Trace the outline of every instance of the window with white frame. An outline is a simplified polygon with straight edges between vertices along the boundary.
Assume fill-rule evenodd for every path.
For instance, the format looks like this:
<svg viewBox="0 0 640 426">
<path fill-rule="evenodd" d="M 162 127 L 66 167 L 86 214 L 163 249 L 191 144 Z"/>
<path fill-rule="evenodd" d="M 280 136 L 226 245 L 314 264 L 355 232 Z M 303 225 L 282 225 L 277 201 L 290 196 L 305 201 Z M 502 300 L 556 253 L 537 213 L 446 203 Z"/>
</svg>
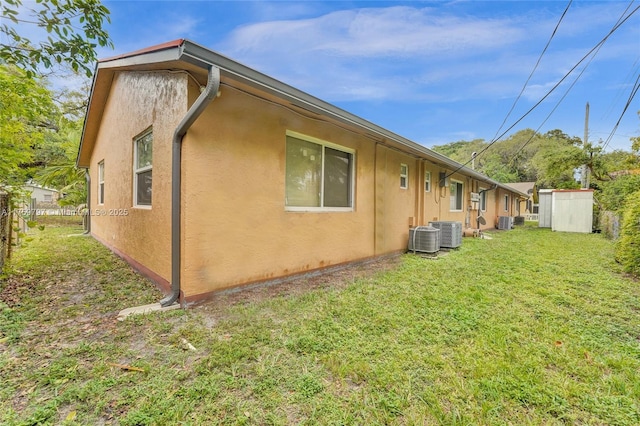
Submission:
<svg viewBox="0 0 640 426">
<path fill-rule="evenodd" d="M 354 169 L 354 150 L 293 132 L 287 132 L 286 141 L 286 183 L 285 206 L 287 210 L 300 211 L 326 210 L 331 211 L 353 211 Z"/>
<path fill-rule="evenodd" d="M 505 195 L 504 198 L 504 209 L 505 211 L 509 211 L 509 195 Z"/>
<path fill-rule="evenodd" d="M 104 191 L 105 187 L 104 178 L 104 160 L 103 160 L 98 163 L 98 204 L 100 205 L 104 204 Z"/>
<path fill-rule="evenodd" d="M 134 139 L 134 205 L 144 207 L 152 205 L 152 161 L 153 139 L 153 132 L 150 130 Z"/>
<path fill-rule="evenodd" d="M 408 187 L 408 165 L 402 163 L 400 166 L 400 188 L 403 189 L 407 189 Z"/>
<path fill-rule="evenodd" d="M 425 192 L 430 192 L 431 190 L 431 172 L 429 171 L 425 171 Z"/>
<path fill-rule="evenodd" d="M 454 181 L 452 180 L 450 184 L 450 211 L 462 211 L 463 207 L 463 183 L 458 181 Z"/>
<path fill-rule="evenodd" d="M 480 187 L 479 190 L 480 200 L 479 205 L 480 211 L 486 211 L 487 207 L 487 190 L 488 189 Z"/>
</svg>

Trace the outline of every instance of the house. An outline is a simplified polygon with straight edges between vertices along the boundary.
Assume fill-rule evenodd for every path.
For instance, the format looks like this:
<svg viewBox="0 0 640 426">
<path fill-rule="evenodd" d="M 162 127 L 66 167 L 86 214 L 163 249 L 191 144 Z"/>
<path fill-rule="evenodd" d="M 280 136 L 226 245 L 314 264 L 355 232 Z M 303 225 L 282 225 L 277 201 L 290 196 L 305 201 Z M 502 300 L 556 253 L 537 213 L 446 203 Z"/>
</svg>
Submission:
<svg viewBox="0 0 640 426">
<path fill-rule="evenodd" d="M 516 202 L 525 195 L 405 138 L 187 40 L 178 40 L 98 62 L 76 165 L 89 169 L 91 234 L 169 292 L 160 304 L 197 302 L 218 291 L 287 277 L 406 251 L 410 227 L 434 220 L 460 221 L 467 227 L 476 227 L 479 213 L 485 218 L 486 227 L 495 227 L 499 215 L 514 215 Z"/>
<path fill-rule="evenodd" d="M 57 190 L 40 185 L 32 181 L 28 181 L 24 186 L 24 188 L 30 195 L 30 199 L 35 200 L 36 208 L 57 206 L 57 202 L 60 198 L 60 194 L 58 190 Z"/>
<path fill-rule="evenodd" d="M 517 182 L 513 183 L 504 184 L 520 192 L 528 195 L 528 199 L 521 200 L 521 204 L 519 207 L 519 213 L 527 218 L 527 220 L 537 220 L 538 195 L 538 191 L 536 182 Z"/>
</svg>

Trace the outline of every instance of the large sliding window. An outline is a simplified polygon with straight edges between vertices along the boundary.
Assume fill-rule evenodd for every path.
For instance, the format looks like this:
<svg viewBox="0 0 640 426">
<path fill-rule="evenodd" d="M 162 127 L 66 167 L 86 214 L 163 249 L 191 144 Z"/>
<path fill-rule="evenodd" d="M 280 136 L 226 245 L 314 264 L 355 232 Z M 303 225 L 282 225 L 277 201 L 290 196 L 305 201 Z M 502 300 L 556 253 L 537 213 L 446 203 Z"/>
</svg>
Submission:
<svg viewBox="0 0 640 426">
<path fill-rule="evenodd" d="M 152 169 L 153 133 L 149 130 L 134 139 L 134 206 L 143 207 L 150 207 L 152 203 Z"/>
<path fill-rule="evenodd" d="M 286 141 L 286 183 L 285 206 L 287 210 L 302 211 L 353 211 L 354 169 L 354 151 L 331 143 L 292 132 L 287 132 Z"/>
</svg>

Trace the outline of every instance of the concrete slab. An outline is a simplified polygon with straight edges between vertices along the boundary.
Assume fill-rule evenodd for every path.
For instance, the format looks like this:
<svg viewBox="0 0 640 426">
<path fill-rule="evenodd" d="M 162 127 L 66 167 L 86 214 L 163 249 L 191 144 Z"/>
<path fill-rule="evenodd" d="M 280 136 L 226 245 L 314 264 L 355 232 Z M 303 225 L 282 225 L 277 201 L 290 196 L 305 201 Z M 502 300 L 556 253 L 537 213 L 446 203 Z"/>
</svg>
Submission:
<svg viewBox="0 0 640 426">
<path fill-rule="evenodd" d="M 179 304 L 174 304 L 166 307 L 162 307 L 160 303 L 156 303 L 152 304 L 146 305 L 141 306 L 128 308 L 123 310 L 119 312 L 117 320 L 121 321 L 125 320 L 128 316 L 133 315 L 145 314 L 153 312 L 162 311 L 168 311 L 177 309 L 181 308 Z"/>
</svg>

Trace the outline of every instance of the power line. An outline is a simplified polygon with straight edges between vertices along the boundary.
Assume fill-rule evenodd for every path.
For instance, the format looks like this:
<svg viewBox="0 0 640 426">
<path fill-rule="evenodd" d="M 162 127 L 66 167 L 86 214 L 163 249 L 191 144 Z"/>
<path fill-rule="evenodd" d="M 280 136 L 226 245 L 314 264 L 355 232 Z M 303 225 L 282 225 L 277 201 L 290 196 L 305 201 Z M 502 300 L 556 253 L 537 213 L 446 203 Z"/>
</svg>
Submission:
<svg viewBox="0 0 640 426">
<path fill-rule="evenodd" d="M 508 128 L 496 138 L 495 138 L 484 148 L 478 153 L 476 157 L 487 151 L 491 146 L 511 130 L 541 104 L 547 97 L 551 95 L 577 67 L 597 49 L 608 40 L 609 37 L 623 24 L 636 12 L 640 9 L 639 5 L 625 17 L 619 20 L 612 28 L 607 35 L 583 56 L 538 102 L 537 102 L 525 113 Z M 468 160 L 456 169 L 444 177 L 449 177 L 457 172 L 470 163 L 473 160 Z"/>
<path fill-rule="evenodd" d="M 564 100 L 586 70 L 589 66 L 604 44 L 601 44 L 590 58 L 586 65 L 582 69 L 565 92 L 535 131 L 532 135 L 516 152 L 513 156 L 510 164 L 514 163 L 517 156 L 533 139 L 538 133 L 538 132 L 553 114 Z M 623 13 L 626 13 L 627 8 Z"/>
<path fill-rule="evenodd" d="M 519 99 L 520 99 L 533 75 L 537 69 L 543 57 L 556 34 L 559 27 L 570 7 L 572 3 L 572 0 L 570 0 L 556 25 L 552 33 L 543 50 L 539 56 L 535 65 L 524 84 L 520 92 L 514 101 L 511 107 L 497 131 L 493 138 L 495 138 L 503 127 L 513 111 Z"/>
<path fill-rule="evenodd" d="M 612 139 L 623 117 L 640 87 L 640 74 L 639 74 L 633 87 L 630 94 L 629 98 L 612 131 L 603 145 L 602 149 L 604 150 L 608 145 Z"/>
<path fill-rule="evenodd" d="M 600 50 L 604 46 L 604 42 L 597 47 L 594 53 L 570 86 L 559 100 L 540 125 L 535 131 L 532 135 L 513 156 L 510 164 L 513 164 L 518 154 L 531 142 L 538 132 L 542 127 L 548 120 L 566 97 L 589 66 Z M 631 6 L 635 0 L 632 0 L 626 8 L 616 23 L 617 26 L 620 22 Z M 587 143 L 584 140 L 583 143 Z"/>
</svg>

